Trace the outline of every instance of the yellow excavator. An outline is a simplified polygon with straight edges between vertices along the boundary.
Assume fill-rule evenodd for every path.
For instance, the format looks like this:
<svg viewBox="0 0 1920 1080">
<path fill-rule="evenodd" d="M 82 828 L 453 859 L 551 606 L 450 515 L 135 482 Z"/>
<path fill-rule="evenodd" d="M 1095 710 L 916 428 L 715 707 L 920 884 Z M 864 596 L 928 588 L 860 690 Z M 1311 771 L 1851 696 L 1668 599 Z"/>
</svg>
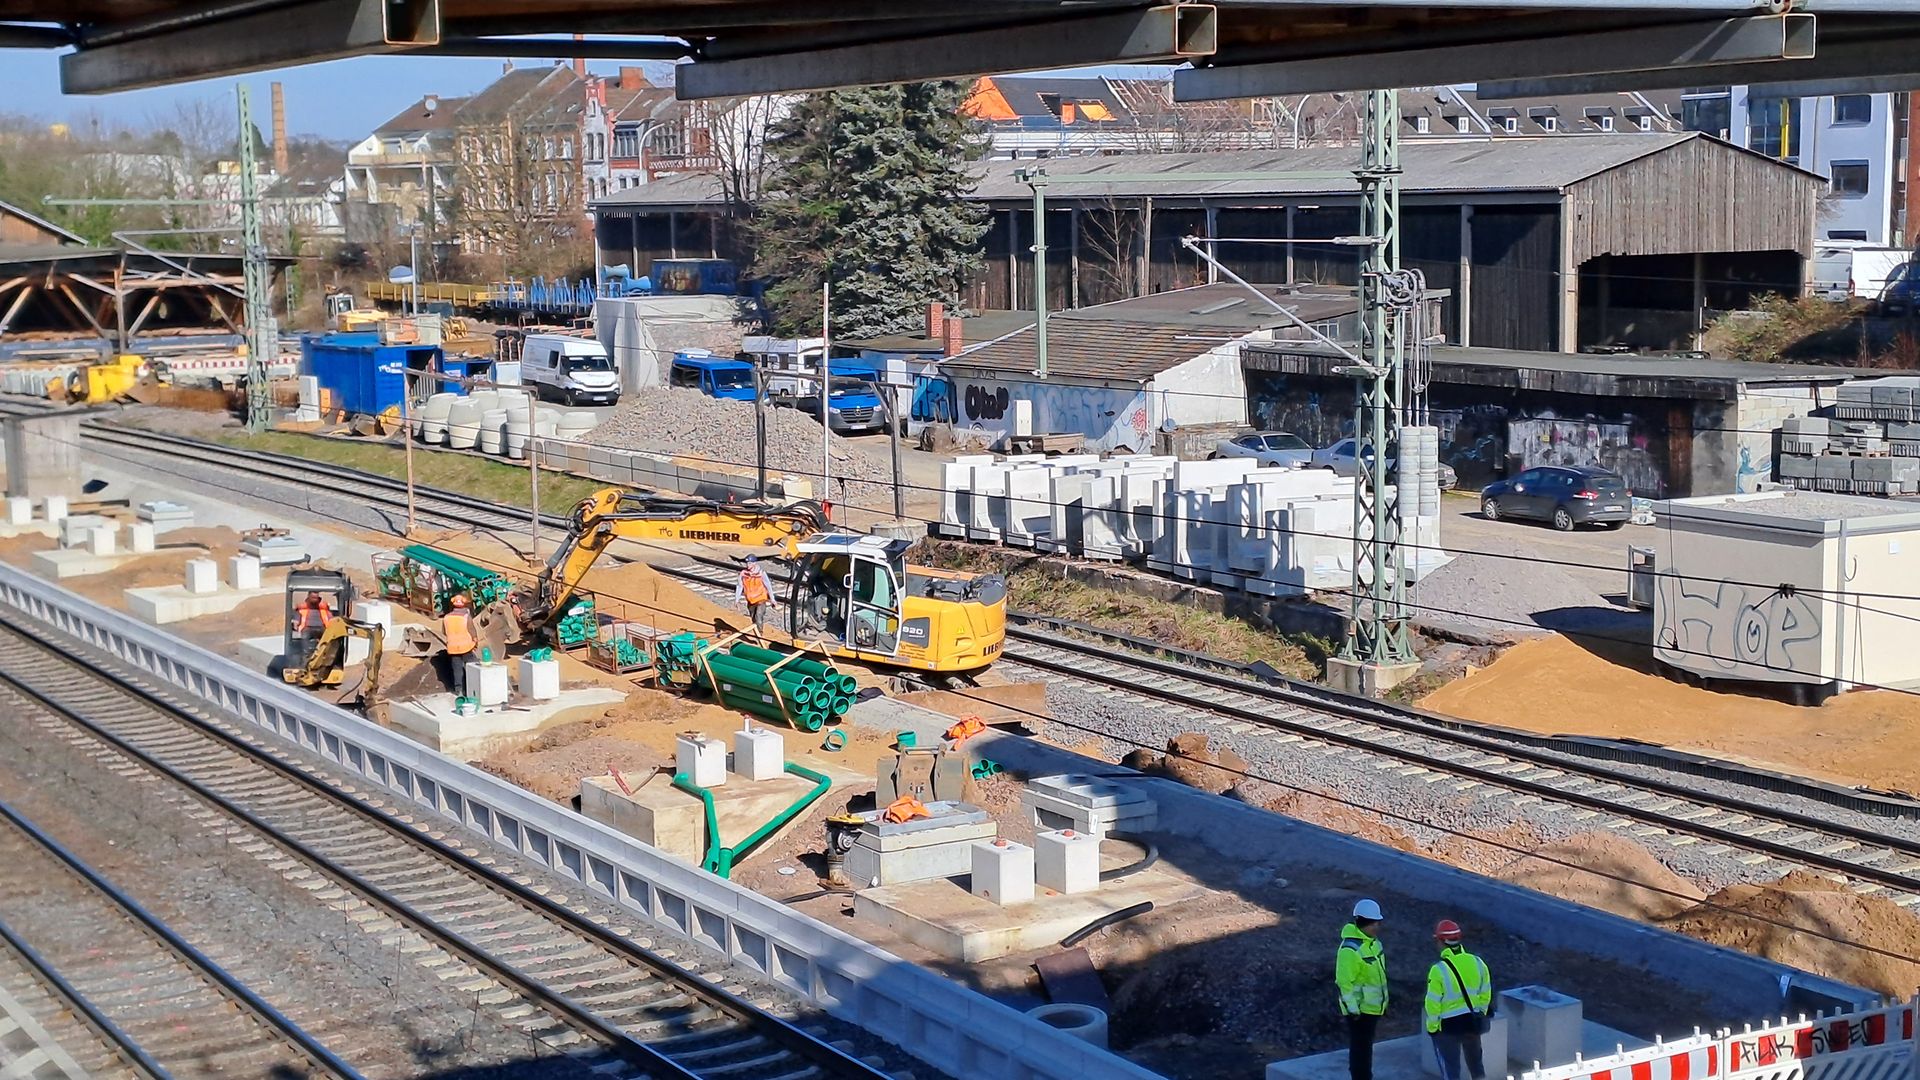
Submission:
<svg viewBox="0 0 1920 1080">
<path fill-rule="evenodd" d="M 797 641 L 822 641 L 835 656 L 938 674 L 961 674 L 985 668 L 999 657 L 1005 634 L 1006 584 L 999 575 L 976 575 L 907 565 L 907 540 L 830 532 L 825 511 L 816 503 L 728 503 L 648 494 L 610 487 L 582 501 L 572 512 L 569 531 L 530 589 L 515 595 L 506 621 L 508 641 L 526 640 L 543 632 L 569 602 L 602 552 L 616 539 L 691 542 L 739 546 L 788 559 L 794 572 L 786 599 L 790 631 Z"/>
</svg>

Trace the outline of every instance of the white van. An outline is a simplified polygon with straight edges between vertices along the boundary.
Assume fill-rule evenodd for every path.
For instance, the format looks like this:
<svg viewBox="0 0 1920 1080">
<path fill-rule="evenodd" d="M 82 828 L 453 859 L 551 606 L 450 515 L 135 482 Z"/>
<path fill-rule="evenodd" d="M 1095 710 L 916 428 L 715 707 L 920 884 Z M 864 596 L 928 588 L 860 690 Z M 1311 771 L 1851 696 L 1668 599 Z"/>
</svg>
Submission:
<svg viewBox="0 0 1920 1080">
<path fill-rule="evenodd" d="M 588 404 L 614 404 L 620 397 L 618 374 L 605 349 L 597 340 L 563 334 L 537 333 L 526 335 L 521 353 L 520 372 L 523 383 L 534 386 L 537 394 L 543 398 L 556 399 L 571 405 Z"/>
</svg>

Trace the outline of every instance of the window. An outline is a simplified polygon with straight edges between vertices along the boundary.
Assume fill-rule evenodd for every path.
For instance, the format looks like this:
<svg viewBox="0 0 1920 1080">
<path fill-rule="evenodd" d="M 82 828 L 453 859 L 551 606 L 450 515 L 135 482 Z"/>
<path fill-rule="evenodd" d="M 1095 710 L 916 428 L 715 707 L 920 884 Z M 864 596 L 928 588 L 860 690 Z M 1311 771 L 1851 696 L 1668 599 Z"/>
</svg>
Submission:
<svg viewBox="0 0 1920 1080">
<path fill-rule="evenodd" d="M 1543 130 L 1549 132 L 1557 131 L 1557 117 L 1550 115 L 1544 115 L 1537 118 L 1537 121 Z"/>
<path fill-rule="evenodd" d="M 1860 125 L 1870 123 L 1872 118 L 1872 95 L 1859 94 L 1835 96 L 1833 103 L 1833 124 L 1838 125 Z"/>
<path fill-rule="evenodd" d="M 1519 129 L 1519 120 L 1517 116 L 1508 116 L 1503 119 L 1503 128 L 1506 133 L 1517 133 Z"/>
<path fill-rule="evenodd" d="M 1834 161 L 1832 167 L 1831 191 L 1835 196 L 1858 197 L 1868 195 L 1870 187 L 1869 166 L 1865 161 Z"/>
<path fill-rule="evenodd" d="M 573 154 L 573 145 L 571 140 L 562 139 L 559 145 L 561 159 L 571 160 Z"/>
<path fill-rule="evenodd" d="M 1415 117 L 1414 124 L 1416 132 L 1422 134 L 1426 134 L 1430 132 L 1431 128 L 1431 122 L 1429 117 L 1425 115 L 1420 115 Z"/>
<path fill-rule="evenodd" d="M 1832 240 L 1848 240 L 1863 241 L 1867 240 L 1867 234 L 1865 230 L 1830 230 L 1827 237 Z"/>
<path fill-rule="evenodd" d="M 1643 114 L 1635 118 L 1638 131 L 1647 132 L 1652 130 L 1652 116 Z"/>
<path fill-rule="evenodd" d="M 1599 129 L 1604 132 L 1613 132 L 1615 125 L 1613 116 L 1610 113 L 1599 116 L 1597 121 Z"/>
<path fill-rule="evenodd" d="M 1731 99 L 1727 93 L 1708 96 L 1684 97 L 1682 103 L 1682 124 L 1686 130 L 1703 132 L 1725 138 L 1729 137 L 1731 122 Z"/>
<path fill-rule="evenodd" d="M 1799 121 L 1799 98 L 1771 98 L 1751 97 L 1748 106 L 1748 149 L 1782 160 L 1797 161 L 1800 129 L 1803 125 Z"/>
<path fill-rule="evenodd" d="M 1464 134 L 1470 132 L 1470 121 L 1467 116 L 1463 115 L 1454 118 L 1454 124 L 1456 132 Z"/>
</svg>

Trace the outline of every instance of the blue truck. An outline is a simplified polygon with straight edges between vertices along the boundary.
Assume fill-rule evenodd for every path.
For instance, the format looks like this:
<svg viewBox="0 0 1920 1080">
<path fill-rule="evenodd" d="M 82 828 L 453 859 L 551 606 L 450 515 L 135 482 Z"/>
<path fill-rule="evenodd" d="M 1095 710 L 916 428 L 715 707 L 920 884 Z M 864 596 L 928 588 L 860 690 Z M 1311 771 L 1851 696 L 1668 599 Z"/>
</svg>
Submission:
<svg viewBox="0 0 1920 1080">
<path fill-rule="evenodd" d="M 670 385 L 695 389 L 711 397 L 749 402 L 755 399 L 753 367 L 748 361 L 720 357 L 701 349 L 674 353 L 669 379 Z"/>
</svg>

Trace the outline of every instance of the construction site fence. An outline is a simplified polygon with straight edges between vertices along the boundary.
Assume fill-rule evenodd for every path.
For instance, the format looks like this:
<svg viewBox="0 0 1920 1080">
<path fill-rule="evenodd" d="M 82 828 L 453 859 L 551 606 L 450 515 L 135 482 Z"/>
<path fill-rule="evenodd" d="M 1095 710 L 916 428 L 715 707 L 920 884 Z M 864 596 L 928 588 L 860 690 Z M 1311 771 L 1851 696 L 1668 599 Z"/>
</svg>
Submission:
<svg viewBox="0 0 1920 1080">
<path fill-rule="evenodd" d="M 1920 1044 L 1916 1044 L 1914 1027 L 1916 1000 L 1777 1022 L 1756 1028 L 1700 1033 L 1677 1040 L 1522 1073 L 1518 1080 L 1914 1080 L 1920 1076 Z"/>
<path fill-rule="evenodd" d="M 0 564 L 0 613 L 62 633 L 173 691 L 234 718 L 268 739 L 297 749 L 411 807 L 423 820 L 457 829 L 513 857 L 527 859 L 618 905 L 651 930 L 692 940 L 960 1080 L 1158 1080 L 1156 1074 L 757 893 L 675 860 L 627 835 L 193 644 L 7 565 Z"/>
</svg>

